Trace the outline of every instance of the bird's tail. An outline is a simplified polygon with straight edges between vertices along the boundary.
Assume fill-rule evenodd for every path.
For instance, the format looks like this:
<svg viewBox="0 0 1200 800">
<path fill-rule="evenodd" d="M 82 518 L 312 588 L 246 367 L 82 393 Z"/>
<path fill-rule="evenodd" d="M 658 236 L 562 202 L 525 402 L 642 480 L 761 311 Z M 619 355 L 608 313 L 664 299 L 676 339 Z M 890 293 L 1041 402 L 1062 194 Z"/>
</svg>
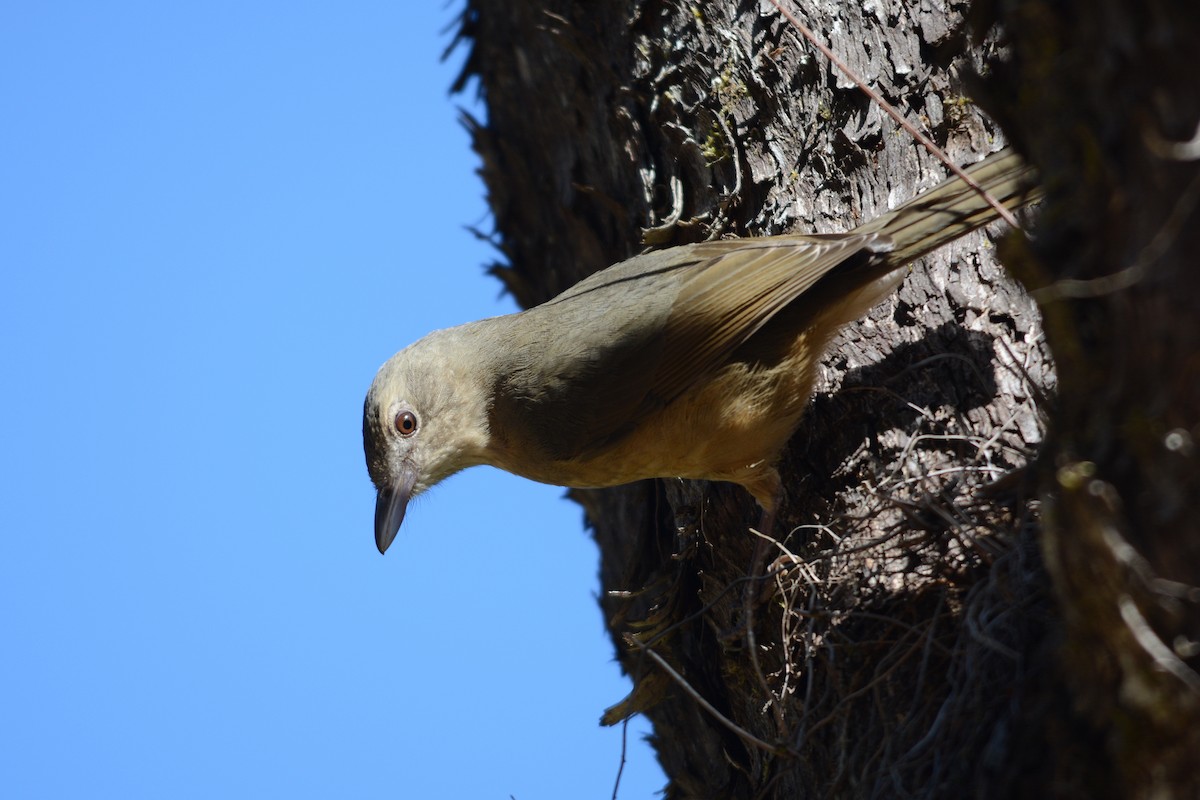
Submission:
<svg viewBox="0 0 1200 800">
<path fill-rule="evenodd" d="M 887 261 L 896 267 L 908 263 L 974 230 L 998 219 L 1001 215 L 979 192 L 957 175 L 895 209 L 856 229 L 854 233 L 880 233 L 889 236 L 893 245 L 887 256 Z M 978 185 L 1005 208 L 1013 211 L 1039 198 L 1035 171 L 1012 149 L 1006 147 L 964 170 Z"/>
</svg>

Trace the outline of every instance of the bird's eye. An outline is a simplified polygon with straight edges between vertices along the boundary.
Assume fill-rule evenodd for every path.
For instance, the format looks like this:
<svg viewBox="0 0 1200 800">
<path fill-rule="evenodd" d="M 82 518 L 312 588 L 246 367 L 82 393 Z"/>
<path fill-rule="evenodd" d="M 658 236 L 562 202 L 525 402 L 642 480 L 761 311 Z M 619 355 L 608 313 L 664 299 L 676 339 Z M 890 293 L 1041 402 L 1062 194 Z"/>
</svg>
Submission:
<svg viewBox="0 0 1200 800">
<path fill-rule="evenodd" d="M 410 411 L 402 411 L 396 415 L 394 424 L 397 431 L 403 436 L 410 436 L 416 432 L 418 425 L 416 416 Z"/>
</svg>

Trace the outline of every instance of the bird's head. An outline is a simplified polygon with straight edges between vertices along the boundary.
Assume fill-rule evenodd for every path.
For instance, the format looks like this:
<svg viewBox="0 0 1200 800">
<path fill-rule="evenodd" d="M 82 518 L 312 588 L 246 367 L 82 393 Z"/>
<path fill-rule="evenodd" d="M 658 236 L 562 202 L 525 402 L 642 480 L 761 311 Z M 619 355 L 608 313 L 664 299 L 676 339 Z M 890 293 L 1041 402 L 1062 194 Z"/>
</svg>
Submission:
<svg viewBox="0 0 1200 800">
<path fill-rule="evenodd" d="M 473 375 L 470 348 L 457 345 L 452 329 L 435 332 L 391 357 L 378 371 L 364 402 L 363 433 L 367 468 L 376 489 L 375 536 L 378 549 L 384 553 L 399 531 L 409 500 L 459 470 L 481 463 L 487 442 L 487 387 Z"/>
</svg>

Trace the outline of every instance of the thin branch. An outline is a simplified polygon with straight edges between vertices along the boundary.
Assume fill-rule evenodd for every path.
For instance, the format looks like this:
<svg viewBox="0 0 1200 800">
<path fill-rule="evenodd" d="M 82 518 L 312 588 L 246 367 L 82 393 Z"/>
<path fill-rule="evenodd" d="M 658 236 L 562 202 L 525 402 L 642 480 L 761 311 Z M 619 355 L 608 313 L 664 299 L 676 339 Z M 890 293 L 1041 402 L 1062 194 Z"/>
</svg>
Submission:
<svg viewBox="0 0 1200 800">
<path fill-rule="evenodd" d="M 633 639 L 631 641 L 666 672 L 694 701 L 707 711 L 719 722 L 746 742 L 767 752 L 776 755 L 792 755 L 787 749 L 767 743 L 739 726 L 725 716 L 703 697 L 677 672 L 659 655 L 654 651 Z"/>
</svg>

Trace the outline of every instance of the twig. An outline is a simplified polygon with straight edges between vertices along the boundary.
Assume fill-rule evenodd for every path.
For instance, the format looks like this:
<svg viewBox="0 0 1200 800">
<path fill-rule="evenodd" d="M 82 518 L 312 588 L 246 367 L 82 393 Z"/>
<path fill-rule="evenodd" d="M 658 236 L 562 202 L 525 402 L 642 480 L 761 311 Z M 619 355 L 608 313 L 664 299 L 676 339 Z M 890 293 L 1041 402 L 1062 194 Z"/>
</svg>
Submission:
<svg viewBox="0 0 1200 800">
<path fill-rule="evenodd" d="M 1181 659 L 1162 641 L 1143 616 L 1132 598 L 1128 595 L 1122 595 L 1118 602 L 1121 616 L 1137 642 L 1159 667 L 1174 677 L 1195 694 L 1200 694 L 1200 676 Z"/>
<path fill-rule="evenodd" d="M 703 697 L 698 692 L 656 652 L 633 639 L 632 642 L 657 664 L 698 704 L 707 711 L 720 723 L 744 741 L 769 753 L 776 755 L 792 755 L 787 749 L 767 743 L 739 726 L 725 716 Z"/>
<path fill-rule="evenodd" d="M 1196 175 L 1175 202 L 1170 213 L 1160 228 L 1138 254 L 1131 265 L 1111 274 L 1089 279 L 1062 279 L 1042 288 L 1034 290 L 1029 294 L 1042 305 L 1065 298 L 1080 299 L 1099 297 L 1127 289 L 1139 282 L 1146 274 L 1153 263 L 1160 259 L 1173 244 L 1200 201 L 1200 174 Z"/>
<path fill-rule="evenodd" d="M 611 800 L 617 800 L 620 784 L 627 758 L 627 732 L 630 716 L 626 716 L 622 723 L 621 750 L 620 762 L 614 783 Z"/>
</svg>

